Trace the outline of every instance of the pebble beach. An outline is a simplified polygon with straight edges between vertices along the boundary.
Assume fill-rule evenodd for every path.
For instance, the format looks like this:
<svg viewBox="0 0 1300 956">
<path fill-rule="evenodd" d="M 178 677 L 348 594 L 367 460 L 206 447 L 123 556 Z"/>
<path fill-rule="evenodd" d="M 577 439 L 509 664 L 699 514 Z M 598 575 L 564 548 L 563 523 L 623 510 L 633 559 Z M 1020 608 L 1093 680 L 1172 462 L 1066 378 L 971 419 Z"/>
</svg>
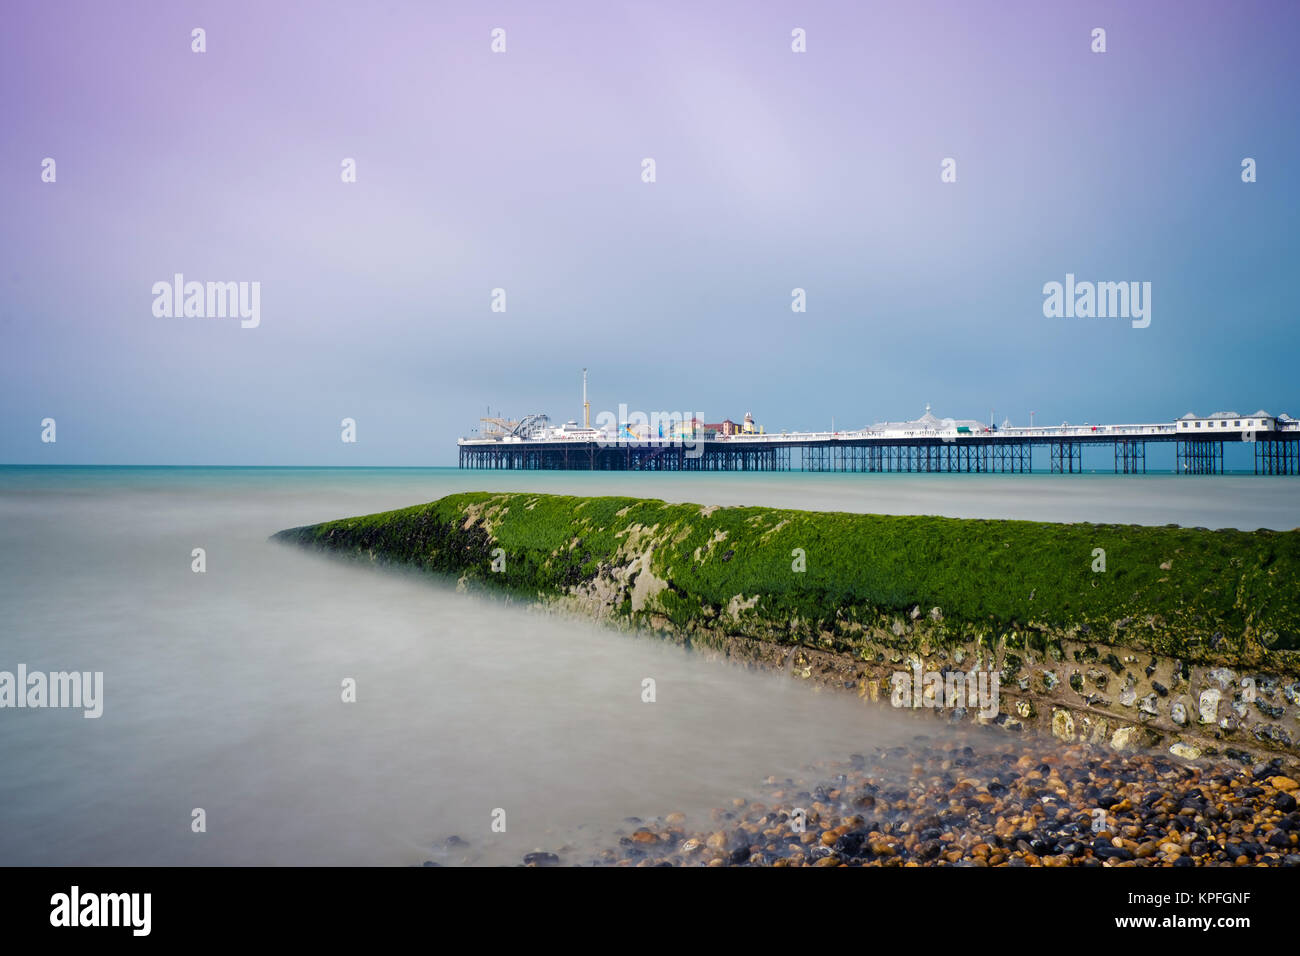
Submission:
<svg viewBox="0 0 1300 956">
<path fill-rule="evenodd" d="M 625 829 L 612 835 L 607 848 L 593 856 L 576 856 L 569 847 L 540 848 L 520 861 L 525 865 L 678 866 L 923 866 L 1008 867 L 1300 866 L 1300 817 L 1297 781 L 1281 772 L 1281 760 L 1248 767 L 1188 765 L 1157 754 L 1123 754 L 1087 744 L 1063 745 L 1048 738 L 994 740 L 959 729 L 941 738 L 921 734 L 911 742 L 811 768 L 805 777 L 763 780 L 759 799 L 737 798 L 697 821 L 672 811 L 657 819 L 629 818 Z"/>
</svg>

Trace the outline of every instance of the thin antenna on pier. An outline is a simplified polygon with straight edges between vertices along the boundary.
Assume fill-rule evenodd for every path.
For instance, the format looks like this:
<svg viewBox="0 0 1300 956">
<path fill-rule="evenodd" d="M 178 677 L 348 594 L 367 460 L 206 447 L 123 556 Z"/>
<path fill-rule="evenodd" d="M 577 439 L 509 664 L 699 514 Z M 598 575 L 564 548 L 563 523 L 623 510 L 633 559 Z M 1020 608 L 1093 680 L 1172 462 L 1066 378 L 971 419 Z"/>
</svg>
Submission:
<svg viewBox="0 0 1300 956">
<path fill-rule="evenodd" d="M 584 418 L 584 428 L 590 428 L 590 404 L 587 398 L 587 369 L 583 368 L 583 396 Z"/>
</svg>

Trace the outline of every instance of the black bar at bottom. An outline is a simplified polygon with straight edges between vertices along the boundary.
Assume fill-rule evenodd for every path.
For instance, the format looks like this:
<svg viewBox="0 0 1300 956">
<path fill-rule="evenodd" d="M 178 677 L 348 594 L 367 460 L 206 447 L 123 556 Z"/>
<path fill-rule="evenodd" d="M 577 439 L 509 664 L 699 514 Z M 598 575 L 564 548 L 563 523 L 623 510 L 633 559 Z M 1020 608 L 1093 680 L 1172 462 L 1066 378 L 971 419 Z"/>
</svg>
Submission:
<svg viewBox="0 0 1300 956">
<path fill-rule="evenodd" d="M 1018 938 L 1051 952 L 1053 940 L 1125 937 L 1179 946 L 1192 938 L 1227 946 L 1261 933 L 1279 940 L 1294 933 L 1295 878 L 1264 868 L 1127 868 L 1106 866 L 1093 869 L 863 868 L 836 874 L 748 867 L 645 872 L 584 868 L 451 868 L 337 869 L 89 868 L 9 869 L 0 910 L 6 943 L 28 938 L 89 944 L 155 939 L 166 945 L 195 941 L 210 943 L 282 937 L 295 943 L 445 939 L 450 929 L 499 942 L 514 932 L 533 940 L 603 938 L 602 950 L 641 949 L 646 941 L 634 927 L 656 936 L 670 928 L 674 936 L 696 924 L 707 934 L 735 919 L 731 931 L 760 930 L 764 910 L 751 908 L 767 899 L 794 920 L 841 920 L 846 929 L 864 917 L 888 921 L 935 944 L 947 939 L 973 945 L 987 932 L 989 943 Z M 61 918 L 65 924 L 74 885 L 81 905 L 99 910 L 99 894 L 148 894 L 148 936 L 140 935 L 144 897 L 133 907 L 118 896 L 119 926 L 54 926 Z M 624 930 L 608 936 L 601 924 Z"/>
</svg>

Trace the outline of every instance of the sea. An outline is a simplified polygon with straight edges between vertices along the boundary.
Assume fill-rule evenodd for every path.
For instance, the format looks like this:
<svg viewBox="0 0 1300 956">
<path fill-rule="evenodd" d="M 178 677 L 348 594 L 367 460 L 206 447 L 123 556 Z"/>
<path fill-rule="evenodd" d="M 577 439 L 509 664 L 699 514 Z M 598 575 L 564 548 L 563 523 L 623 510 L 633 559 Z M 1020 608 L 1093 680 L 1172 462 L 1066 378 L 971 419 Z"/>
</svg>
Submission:
<svg viewBox="0 0 1300 956">
<path fill-rule="evenodd" d="M 1271 529 L 1300 527 L 1300 478 L 1251 476 L 521 472 L 403 469 L 32 467 L 0 467 L 0 671 L 103 673 L 100 717 L 69 708 L 0 708 L 0 865 L 511 865 L 539 849 L 580 864 L 639 821 L 679 811 L 697 819 L 755 790 L 762 780 L 879 745 L 905 744 L 917 723 L 845 695 L 816 692 L 796 681 L 705 660 L 673 646 L 494 598 L 457 593 L 447 582 L 407 572 L 358 566 L 268 541 L 281 528 L 402 507 L 469 490 L 514 490 L 876 513 Z"/>
</svg>

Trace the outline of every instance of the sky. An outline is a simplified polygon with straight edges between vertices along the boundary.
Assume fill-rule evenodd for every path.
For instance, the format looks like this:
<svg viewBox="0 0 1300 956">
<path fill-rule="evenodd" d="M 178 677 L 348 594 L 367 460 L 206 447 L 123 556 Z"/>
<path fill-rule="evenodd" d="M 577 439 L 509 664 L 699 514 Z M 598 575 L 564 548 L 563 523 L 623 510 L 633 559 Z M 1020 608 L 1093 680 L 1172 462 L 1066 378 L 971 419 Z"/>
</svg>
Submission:
<svg viewBox="0 0 1300 956">
<path fill-rule="evenodd" d="M 1299 412 L 1294 287 L 1300 244 L 1298 4 L 1287 2 L 681 2 L 451 3 L 53 2 L 10 5 L 0 46 L 0 464 L 447 465 L 482 414 L 548 413 L 555 422 L 581 417 L 581 368 L 589 368 L 592 410 L 695 411 L 711 422 L 751 414 L 770 431 L 852 427 L 935 414 L 1016 423 L 1169 421 L 1188 411 Z M 1069 274 L 1088 281 L 1150 282 L 1150 320 L 1045 317 L 1043 286 Z M 260 320 L 156 314 L 155 282 L 259 282 Z M 341 441 L 343 418 L 356 421 L 356 443 Z M 1242 182 L 1242 159 L 1255 160 L 1256 182 Z M 805 289 L 806 312 L 792 312 L 793 289 Z M 42 442 L 44 419 L 55 419 L 57 442 Z M 955 160 L 956 182 L 942 182 L 943 160 Z M 505 312 L 492 311 L 493 289 L 505 289 Z"/>
</svg>

